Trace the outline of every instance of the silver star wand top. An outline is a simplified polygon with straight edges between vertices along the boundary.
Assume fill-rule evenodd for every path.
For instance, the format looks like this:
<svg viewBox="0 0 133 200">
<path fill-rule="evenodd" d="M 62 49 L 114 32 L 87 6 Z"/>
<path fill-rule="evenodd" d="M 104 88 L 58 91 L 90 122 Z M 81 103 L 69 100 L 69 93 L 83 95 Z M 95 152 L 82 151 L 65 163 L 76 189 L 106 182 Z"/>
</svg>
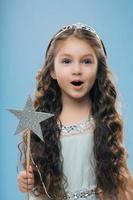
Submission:
<svg viewBox="0 0 133 200">
<path fill-rule="evenodd" d="M 19 124 L 16 130 L 15 134 L 19 133 L 27 129 L 28 130 L 27 135 L 27 144 L 26 161 L 27 165 L 26 168 L 27 174 L 29 170 L 30 154 L 30 136 L 31 138 L 30 130 L 31 130 L 43 141 L 44 141 L 41 129 L 40 122 L 41 122 L 55 115 L 53 115 L 53 114 L 41 112 L 36 112 L 32 103 L 32 100 L 30 96 L 29 96 L 26 102 L 26 104 L 24 108 L 24 110 L 8 109 L 7 110 L 13 114 L 18 118 L 20 119 Z M 25 199 L 29 200 L 29 194 L 27 191 L 27 198 Z"/>
</svg>

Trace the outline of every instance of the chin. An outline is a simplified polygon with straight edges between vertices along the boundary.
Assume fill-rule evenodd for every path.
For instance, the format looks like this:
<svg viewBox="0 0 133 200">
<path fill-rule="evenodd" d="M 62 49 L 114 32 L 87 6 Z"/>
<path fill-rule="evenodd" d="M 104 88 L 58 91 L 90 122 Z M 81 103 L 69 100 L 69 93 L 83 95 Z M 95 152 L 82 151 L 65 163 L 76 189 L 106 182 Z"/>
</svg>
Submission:
<svg viewBox="0 0 133 200">
<path fill-rule="evenodd" d="M 80 96 L 82 95 L 73 95 L 71 98 L 78 101 L 82 101 L 88 99 L 88 95 Z"/>
</svg>

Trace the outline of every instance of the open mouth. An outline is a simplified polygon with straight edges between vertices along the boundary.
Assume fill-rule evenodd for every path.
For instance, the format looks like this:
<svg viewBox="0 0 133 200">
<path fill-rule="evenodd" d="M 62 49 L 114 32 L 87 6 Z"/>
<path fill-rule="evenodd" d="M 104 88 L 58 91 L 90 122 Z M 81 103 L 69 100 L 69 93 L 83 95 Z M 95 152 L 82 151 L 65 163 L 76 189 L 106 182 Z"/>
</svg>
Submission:
<svg viewBox="0 0 133 200">
<path fill-rule="evenodd" d="M 75 86 L 79 86 L 83 84 L 83 81 L 72 81 L 71 84 Z"/>
</svg>

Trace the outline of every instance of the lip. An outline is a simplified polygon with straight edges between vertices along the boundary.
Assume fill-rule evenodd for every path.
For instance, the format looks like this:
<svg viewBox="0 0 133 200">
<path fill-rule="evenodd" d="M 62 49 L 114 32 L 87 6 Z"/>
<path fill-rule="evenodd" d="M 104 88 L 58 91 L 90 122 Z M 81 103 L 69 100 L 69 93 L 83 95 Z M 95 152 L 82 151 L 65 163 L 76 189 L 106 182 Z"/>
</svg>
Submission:
<svg viewBox="0 0 133 200">
<path fill-rule="evenodd" d="M 80 82 L 84 83 L 85 82 L 79 79 L 75 79 L 73 80 L 69 83 L 76 82 Z"/>
<path fill-rule="evenodd" d="M 76 90 L 81 90 L 83 86 L 84 85 L 76 86 L 72 85 L 73 89 Z"/>
</svg>

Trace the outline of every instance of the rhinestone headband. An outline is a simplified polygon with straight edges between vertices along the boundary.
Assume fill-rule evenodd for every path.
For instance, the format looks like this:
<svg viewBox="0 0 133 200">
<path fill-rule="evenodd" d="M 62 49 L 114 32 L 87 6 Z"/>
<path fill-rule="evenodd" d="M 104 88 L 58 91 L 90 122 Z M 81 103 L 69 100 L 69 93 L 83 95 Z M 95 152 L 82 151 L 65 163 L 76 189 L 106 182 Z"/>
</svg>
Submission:
<svg viewBox="0 0 133 200">
<path fill-rule="evenodd" d="M 104 45 L 103 42 L 99 36 L 93 28 L 85 24 L 78 22 L 77 23 L 65 26 L 63 26 L 63 27 L 60 31 L 55 34 L 54 38 L 58 37 L 59 35 L 67 30 L 74 29 L 72 28 L 76 29 L 80 29 L 88 31 L 94 34 L 95 34 L 95 35 L 101 43 L 102 47 L 103 47 L 103 51 L 104 51 L 106 57 L 107 57 L 107 53 Z"/>
<path fill-rule="evenodd" d="M 56 37 L 65 31 L 68 30 L 75 28 L 76 29 L 80 29 L 88 31 L 94 33 L 99 40 L 100 40 L 100 38 L 97 34 L 95 30 L 91 27 L 85 24 L 78 22 L 77 23 L 65 26 L 63 26 L 63 28 L 54 36 Z"/>
<path fill-rule="evenodd" d="M 95 34 L 96 38 L 97 37 L 101 44 L 105 55 L 107 58 L 107 53 L 103 42 L 96 32 L 93 28 L 85 24 L 79 22 L 77 23 L 65 26 L 61 27 L 63 28 L 59 30 L 54 36 L 49 43 L 46 53 L 46 57 L 48 53 L 48 51 L 53 41 L 53 40 L 57 39 L 55 38 L 59 36 L 59 35 L 67 30 L 70 30 L 74 28 L 75 29 L 80 29 L 85 30 L 94 34 Z"/>
</svg>

